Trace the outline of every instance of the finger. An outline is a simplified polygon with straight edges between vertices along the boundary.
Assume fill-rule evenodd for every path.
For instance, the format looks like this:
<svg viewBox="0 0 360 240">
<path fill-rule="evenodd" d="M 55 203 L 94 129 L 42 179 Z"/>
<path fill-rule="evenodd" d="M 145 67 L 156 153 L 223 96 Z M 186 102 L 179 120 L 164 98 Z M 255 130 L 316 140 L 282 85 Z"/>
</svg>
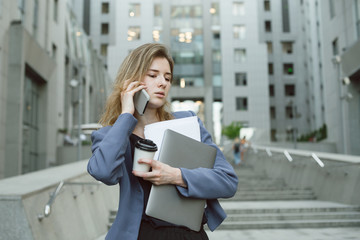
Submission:
<svg viewBox="0 0 360 240">
<path fill-rule="evenodd" d="M 134 175 L 138 177 L 144 177 L 144 172 L 140 171 L 133 170 L 132 172 L 133 174 Z"/>
<path fill-rule="evenodd" d="M 153 165 L 153 161 L 154 161 L 156 160 L 145 158 L 140 158 L 138 161 L 138 163 L 143 163 L 147 164 L 151 166 Z"/>
<path fill-rule="evenodd" d="M 135 176 L 143 178 L 145 180 L 149 180 L 153 178 L 154 176 L 152 175 L 155 175 L 151 172 L 145 172 L 133 170 L 132 172 Z"/>
<path fill-rule="evenodd" d="M 134 89 L 138 84 L 138 82 L 130 82 L 125 89 L 125 91 L 130 91 Z"/>
<path fill-rule="evenodd" d="M 141 89 L 146 89 L 148 88 L 144 85 L 146 84 L 141 83 L 143 84 L 141 84 L 138 86 L 134 88 L 129 92 L 132 92 L 134 94 L 137 92 L 143 90 Z"/>
</svg>

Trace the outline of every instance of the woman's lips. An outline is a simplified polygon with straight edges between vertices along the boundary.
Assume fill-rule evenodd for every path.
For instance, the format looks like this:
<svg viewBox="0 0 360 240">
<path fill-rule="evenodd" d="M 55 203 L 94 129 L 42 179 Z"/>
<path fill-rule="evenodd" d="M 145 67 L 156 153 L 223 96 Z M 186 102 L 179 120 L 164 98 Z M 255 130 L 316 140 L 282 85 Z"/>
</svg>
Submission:
<svg viewBox="0 0 360 240">
<path fill-rule="evenodd" d="M 165 93 L 163 92 L 155 92 L 155 94 L 157 97 L 164 98 L 165 97 Z"/>
</svg>

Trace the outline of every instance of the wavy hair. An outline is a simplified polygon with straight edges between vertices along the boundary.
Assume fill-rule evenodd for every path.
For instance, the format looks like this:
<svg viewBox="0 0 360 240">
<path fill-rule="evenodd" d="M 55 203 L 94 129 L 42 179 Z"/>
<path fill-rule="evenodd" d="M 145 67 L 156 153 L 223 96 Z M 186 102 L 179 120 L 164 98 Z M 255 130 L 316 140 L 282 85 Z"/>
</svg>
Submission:
<svg viewBox="0 0 360 240">
<path fill-rule="evenodd" d="M 138 82 L 140 83 L 147 73 L 154 59 L 159 57 L 164 58 L 169 62 L 171 73 L 171 79 L 173 79 L 173 72 L 174 62 L 166 46 L 162 44 L 154 43 L 147 43 L 135 49 L 125 58 L 120 67 L 113 85 L 112 91 L 108 98 L 102 115 L 99 121 L 99 123 L 103 126 L 113 125 L 122 111 L 121 92 L 125 90 L 131 82 Z M 157 114 L 160 121 L 169 120 L 173 118 L 170 112 L 170 103 L 167 101 L 161 108 L 157 109 Z"/>
</svg>

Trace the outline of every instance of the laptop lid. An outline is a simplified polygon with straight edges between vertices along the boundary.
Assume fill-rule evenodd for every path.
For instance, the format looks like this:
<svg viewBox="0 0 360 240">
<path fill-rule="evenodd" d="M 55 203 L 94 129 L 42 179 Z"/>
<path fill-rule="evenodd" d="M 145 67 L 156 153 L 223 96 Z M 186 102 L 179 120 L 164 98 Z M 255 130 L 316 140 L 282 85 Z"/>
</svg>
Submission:
<svg viewBox="0 0 360 240">
<path fill-rule="evenodd" d="M 201 199 L 189 198 L 184 197 L 179 193 L 174 185 L 163 185 L 157 186 L 153 185 L 149 197 L 146 210 L 146 215 L 156 218 L 178 225 L 185 226 L 195 231 L 200 231 L 206 200 Z M 159 156 L 159 161 L 167 164 L 173 167 L 179 168 L 181 167 L 191 169 L 200 167 L 205 168 L 211 168 L 213 167 L 216 155 L 216 148 L 190 138 L 169 129 L 165 131 Z"/>
</svg>

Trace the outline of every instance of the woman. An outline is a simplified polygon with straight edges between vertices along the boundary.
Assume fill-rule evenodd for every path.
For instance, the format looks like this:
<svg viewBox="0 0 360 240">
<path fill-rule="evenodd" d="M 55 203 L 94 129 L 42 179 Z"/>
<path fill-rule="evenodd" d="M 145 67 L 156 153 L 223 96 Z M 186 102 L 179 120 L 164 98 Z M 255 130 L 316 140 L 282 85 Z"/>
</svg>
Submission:
<svg viewBox="0 0 360 240">
<path fill-rule="evenodd" d="M 88 172 L 96 179 L 108 185 L 120 184 L 120 198 L 117 216 L 105 239 L 208 239 L 203 227 L 198 233 L 182 226 L 178 226 L 146 216 L 145 209 L 151 185 L 174 184 L 182 196 L 207 199 L 207 204 L 203 222 L 207 224 L 212 231 L 223 221 L 226 215 L 216 199 L 233 197 L 236 191 L 238 180 L 234 170 L 224 157 L 221 151 L 217 149 L 217 155 L 213 169 L 183 169 L 175 168 L 152 159 L 140 159 L 138 163 L 144 163 L 150 165 L 152 171 L 146 173 L 142 172 L 132 171 L 133 161 L 134 145 L 137 140 L 144 137 L 144 126 L 155 122 L 177 118 L 189 117 L 195 115 L 193 112 L 183 112 L 169 113 L 167 98 L 170 89 L 173 76 L 173 61 L 167 49 L 163 45 L 154 43 L 140 46 L 129 54 L 121 65 L 114 84 L 113 91 L 107 101 L 104 113 L 100 121 L 104 127 L 92 133 L 92 150 L 93 154 L 88 163 Z M 134 94 L 142 89 L 146 90 L 150 96 L 150 100 L 144 115 L 140 116 L 135 110 L 133 99 Z M 202 142 L 217 148 L 211 139 L 210 135 L 199 120 Z"/>
</svg>

